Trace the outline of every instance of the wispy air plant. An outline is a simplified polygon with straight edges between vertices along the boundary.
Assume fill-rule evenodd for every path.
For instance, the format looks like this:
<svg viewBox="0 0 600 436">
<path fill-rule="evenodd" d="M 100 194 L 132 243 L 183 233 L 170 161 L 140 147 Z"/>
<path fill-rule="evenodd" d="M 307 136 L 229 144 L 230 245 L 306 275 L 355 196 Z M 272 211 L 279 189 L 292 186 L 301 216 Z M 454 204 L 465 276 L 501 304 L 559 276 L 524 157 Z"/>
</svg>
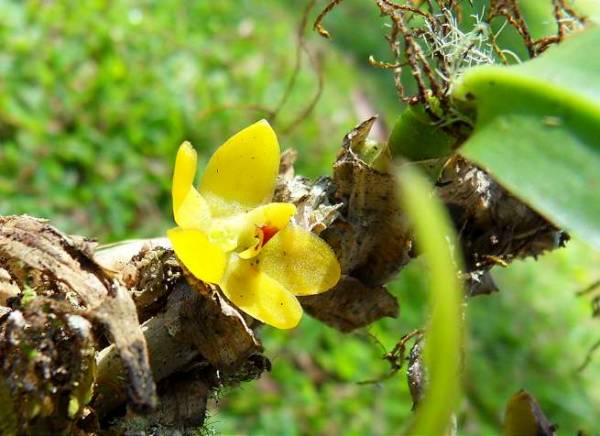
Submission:
<svg viewBox="0 0 600 436">
<path fill-rule="evenodd" d="M 498 63 L 498 58 L 504 63 L 508 63 L 507 55 L 513 58 L 516 62 L 520 61 L 517 55 L 506 49 L 500 49 L 496 43 L 497 37 L 504 28 L 504 26 L 494 34 L 489 24 L 485 22 L 482 15 L 474 14 L 470 16 L 476 21 L 471 31 L 464 32 L 458 25 L 457 18 L 449 10 L 444 9 L 441 14 L 445 19 L 425 20 L 427 32 L 422 34 L 421 38 L 426 49 L 425 54 L 430 58 L 435 58 L 439 60 L 436 66 L 435 71 L 443 84 L 446 94 L 450 93 L 453 85 L 467 68 L 477 65 Z"/>
<path fill-rule="evenodd" d="M 409 1 L 373 0 L 384 18 L 389 19 L 389 31 L 386 37 L 394 60 L 383 62 L 372 57 L 368 60 L 374 66 L 391 70 L 394 76 L 395 87 L 401 100 L 407 104 L 421 103 L 432 119 L 438 123 L 446 126 L 468 122 L 454 107 L 451 96 L 454 85 L 458 82 L 464 71 L 471 67 L 484 64 L 502 64 L 517 63 L 521 60 L 510 50 L 499 45 L 498 36 L 508 26 L 513 27 L 520 36 L 530 57 L 535 57 L 551 45 L 558 43 L 569 33 L 582 27 L 586 20 L 567 4 L 567 0 L 546 0 L 552 2 L 557 29 L 557 34 L 537 39 L 533 38 L 519 6 L 519 0 L 491 0 L 487 8 L 484 6 L 474 14 L 466 16 L 463 10 L 468 1 L 448 0 L 415 0 Z M 323 18 L 344 0 L 331 0 L 316 19 L 314 27 L 324 37 L 330 36 L 321 24 Z M 413 94 L 407 89 L 407 78 L 402 72 L 408 68 L 416 86 L 416 90 Z M 502 21 L 498 30 L 492 30 L 492 22 L 497 19 Z M 469 9 L 473 11 L 473 4 L 469 1 Z"/>
</svg>

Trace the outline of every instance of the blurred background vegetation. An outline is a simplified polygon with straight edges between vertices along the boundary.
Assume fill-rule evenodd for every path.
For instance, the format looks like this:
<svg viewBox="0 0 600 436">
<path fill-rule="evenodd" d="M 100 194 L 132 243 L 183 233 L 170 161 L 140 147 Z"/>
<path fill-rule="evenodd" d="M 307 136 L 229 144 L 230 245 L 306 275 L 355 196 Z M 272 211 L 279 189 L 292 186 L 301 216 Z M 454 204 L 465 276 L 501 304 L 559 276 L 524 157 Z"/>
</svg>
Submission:
<svg viewBox="0 0 600 436">
<path fill-rule="evenodd" d="M 0 0 L 0 215 L 26 213 L 50 219 L 64 231 L 97 237 L 101 242 L 160 235 L 172 224 L 169 193 L 173 156 L 181 140 L 188 139 L 200 150 L 203 161 L 228 136 L 257 119 L 272 116 L 285 94 L 296 60 L 298 26 L 302 19 L 305 1 L 246 0 L 226 1 L 126 0 Z M 522 387 L 537 397 L 549 417 L 560 426 L 560 434 L 574 434 L 578 429 L 600 432 L 600 354 L 582 373 L 576 371 L 591 345 L 600 339 L 599 321 L 591 319 L 590 302 L 573 294 L 598 279 L 599 253 L 574 240 L 565 248 L 535 261 L 518 262 L 494 274 L 503 292 L 471 300 L 466 313 L 469 330 L 465 377 L 466 391 L 459 419 L 462 434 L 497 434 L 507 398 Z M 386 374 L 389 366 L 381 358 L 404 334 L 424 324 L 427 285 L 424 267 L 416 260 L 390 285 L 401 303 L 401 317 L 379 321 L 367 330 L 345 336 L 305 316 L 300 327 L 290 332 L 262 328 L 266 352 L 272 358 L 273 372 L 257 381 L 221 393 L 214 399 L 208 429 L 220 433 L 285 434 L 398 434 L 410 413 L 411 402 L 403 372 L 377 384 L 359 384 Z M 305 55 L 294 88 L 273 121 L 283 148 L 293 147 L 301 151 L 297 171 L 308 176 L 327 174 L 343 135 L 358 122 L 377 111 L 387 126 L 400 111 L 389 75 L 368 66 L 369 53 L 385 60 L 388 49 L 382 37 L 384 29 L 372 4 L 363 0 L 349 0 L 325 22 L 335 39 L 325 42 L 307 28 L 306 45 L 321 66 L 318 73 Z M 315 110 L 302 117 L 319 91 L 320 76 L 324 84 Z"/>
</svg>

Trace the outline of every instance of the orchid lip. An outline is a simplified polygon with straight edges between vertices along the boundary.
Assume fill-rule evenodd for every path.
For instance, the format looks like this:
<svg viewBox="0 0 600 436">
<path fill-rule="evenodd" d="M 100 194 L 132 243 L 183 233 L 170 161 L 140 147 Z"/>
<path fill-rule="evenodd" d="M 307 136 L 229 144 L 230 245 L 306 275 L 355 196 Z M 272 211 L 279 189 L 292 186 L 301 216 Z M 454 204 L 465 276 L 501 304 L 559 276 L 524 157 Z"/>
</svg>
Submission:
<svg viewBox="0 0 600 436">
<path fill-rule="evenodd" d="M 238 256 L 243 259 L 249 259 L 254 257 L 258 255 L 263 247 L 282 229 L 277 228 L 279 227 L 268 225 L 262 225 L 260 226 L 256 225 L 254 238 L 256 239 L 256 243 L 238 253 Z"/>
</svg>

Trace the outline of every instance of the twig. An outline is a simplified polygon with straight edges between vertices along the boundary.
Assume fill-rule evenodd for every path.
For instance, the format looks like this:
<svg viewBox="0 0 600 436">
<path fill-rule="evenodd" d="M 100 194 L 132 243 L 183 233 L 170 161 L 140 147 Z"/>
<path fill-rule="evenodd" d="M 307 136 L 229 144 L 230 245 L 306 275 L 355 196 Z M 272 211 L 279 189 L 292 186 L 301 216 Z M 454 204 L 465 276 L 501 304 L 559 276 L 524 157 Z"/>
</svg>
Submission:
<svg viewBox="0 0 600 436">
<path fill-rule="evenodd" d="M 577 291 L 575 295 L 578 297 L 583 296 L 590 293 L 600 286 L 600 279 L 585 287 L 584 289 Z"/>
<path fill-rule="evenodd" d="M 344 0 L 331 0 L 324 9 L 320 12 L 315 21 L 313 26 L 314 30 L 318 32 L 322 37 L 326 38 L 330 38 L 330 33 L 321 25 L 322 21 L 328 13 L 341 3 Z"/>
<path fill-rule="evenodd" d="M 294 67 L 286 88 L 278 104 L 273 110 L 269 119 L 270 123 L 274 123 L 282 108 L 288 100 L 296 83 L 297 78 L 302 64 L 302 53 L 305 48 L 305 30 L 309 15 L 317 0 L 309 0 L 305 6 L 300 24 L 297 30 L 297 40 Z"/>
<path fill-rule="evenodd" d="M 579 366 L 575 372 L 580 373 L 585 370 L 585 369 L 591 362 L 594 354 L 600 347 L 600 340 L 599 340 L 593 344 L 588 351 L 583 361 Z"/>
<path fill-rule="evenodd" d="M 313 97 L 307 106 L 302 110 L 298 116 L 285 127 L 281 129 L 281 134 L 286 135 L 290 133 L 303 121 L 311 114 L 321 97 L 324 87 L 324 77 L 319 59 L 315 55 L 311 54 L 307 51 L 307 55 L 315 72 L 317 73 L 318 84 L 317 89 Z"/>
<path fill-rule="evenodd" d="M 390 352 L 387 352 L 383 357 L 390 365 L 390 369 L 388 373 L 374 379 L 358 382 L 359 385 L 372 384 L 376 384 L 389 379 L 395 375 L 403 366 L 406 359 L 405 356 L 407 343 L 412 339 L 416 337 L 421 337 L 424 331 L 420 329 L 416 329 L 403 336 Z M 368 335 L 375 339 L 378 344 L 382 345 L 378 339 L 372 335 Z"/>
<path fill-rule="evenodd" d="M 299 70 L 301 59 L 301 52 L 303 51 L 309 60 L 311 66 L 317 77 L 318 82 L 316 91 L 312 98 L 302 111 L 286 126 L 280 129 L 281 134 L 284 135 L 291 133 L 295 128 L 311 114 L 321 97 L 324 87 L 324 78 L 320 62 L 316 55 L 312 53 L 308 48 L 305 41 L 304 34 L 309 12 L 311 11 L 315 3 L 315 0 L 310 0 L 305 9 L 301 23 L 298 29 L 297 67 Z M 295 82 L 298 70 L 296 70 L 293 79 L 286 90 L 284 97 L 287 101 L 291 88 Z M 279 111 L 280 107 L 275 110 Z"/>
<path fill-rule="evenodd" d="M 519 34 L 522 38 L 529 54 L 530 58 L 534 58 L 538 55 L 538 51 L 535 45 L 526 22 L 525 21 L 522 14 L 517 0 L 493 0 L 490 5 L 490 12 L 488 16 L 488 22 L 490 22 L 497 17 L 503 17 Z"/>
</svg>

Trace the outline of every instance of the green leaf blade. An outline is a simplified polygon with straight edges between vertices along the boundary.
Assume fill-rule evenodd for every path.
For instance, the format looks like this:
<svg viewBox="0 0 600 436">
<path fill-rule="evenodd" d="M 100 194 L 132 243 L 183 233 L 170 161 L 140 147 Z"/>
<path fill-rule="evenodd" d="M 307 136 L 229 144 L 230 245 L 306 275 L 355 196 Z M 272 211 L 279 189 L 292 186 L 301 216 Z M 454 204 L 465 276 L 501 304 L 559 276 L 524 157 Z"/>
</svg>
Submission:
<svg viewBox="0 0 600 436">
<path fill-rule="evenodd" d="M 474 132 L 460 149 L 461 154 L 484 168 L 510 191 L 557 225 L 571 231 L 596 247 L 600 247 L 600 58 L 592 55 L 600 44 L 600 28 L 592 28 L 573 37 L 534 60 L 517 66 L 507 67 L 492 66 L 476 68 L 467 73 L 455 93 L 456 98 L 473 101 L 477 111 L 477 122 Z"/>
</svg>

